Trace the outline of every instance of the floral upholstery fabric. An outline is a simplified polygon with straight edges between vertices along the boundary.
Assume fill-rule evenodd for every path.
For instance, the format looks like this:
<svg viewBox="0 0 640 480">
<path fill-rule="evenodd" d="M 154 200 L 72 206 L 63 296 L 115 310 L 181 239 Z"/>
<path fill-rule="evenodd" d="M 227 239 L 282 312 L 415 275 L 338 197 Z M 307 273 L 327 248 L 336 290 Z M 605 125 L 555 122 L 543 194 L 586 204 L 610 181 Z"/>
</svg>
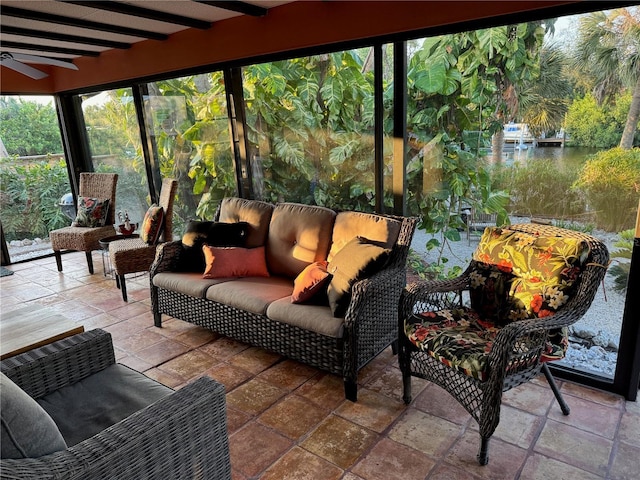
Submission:
<svg viewBox="0 0 640 480">
<path fill-rule="evenodd" d="M 556 237 L 544 237 L 506 229 L 489 227 L 485 231 L 473 256 L 474 263 L 470 275 L 470 307 L 419 313 L 405 320 L 405 333 L 410 341 L 417 347 L 443 363 L 481 381 L 485 381 L 488 376 L 488 358 L 495 338 L 501 328 L 512 321 L 550 316 L 566 304 L 573 292 L 573 286 L 588 255 L 588 247 L 578 240 Z M 568 347 L 567 328 L 550 331 L 540 361 L 558 360 L 563 358 Z"/>
<path fill-rule="evenodd" d="M 88 227 L 93 228 L 106 226 L 105 225 L 109 210 L 110 199 L 101 199 L 89 197 L 80 197 L 78 200 L 78 204 L 77 215 L 72 225 L 78 227 Z"/>
<path fill-rule="evenodd" d="M 488 374 L 488 357 L 494 340 L 500 328 L 489 320 L 483 320 L 474 310 L 467 307 L 462 307 L 456 309 L 427 312 L 415 315 L 405 321 L 405 333 L 410 341 L 417 347 L 443 363 L 481 381 L 486 381 Z"/>
<path fill-rule="evenodd" d="M 485 231 L 472 258 L 478 263 L 471 277 L 486 277 L 486 272 L 496 275 L 500 272 L 504 273 L 501 297 L 496 296 L 496 304 L 492 307 L 482 303 L 479 311 L 486 311 L 491 308 L 496 312 L 496 320 L 504 323 L 525 318 L 540 318 L 551 315 L 567 302 L 572 292 L 572 287 L 580 272 L 582 265 L 588 254 L 588 246 L 577 239 L 554 237 L 543 237 L 496 227 L 489 227 Z M 472 294 L 472 308 L 478 307 L 473 300 L 478 294 Z M 484 289 L 482 282 L 478 280 L 475 287 Z"/>
</svg>

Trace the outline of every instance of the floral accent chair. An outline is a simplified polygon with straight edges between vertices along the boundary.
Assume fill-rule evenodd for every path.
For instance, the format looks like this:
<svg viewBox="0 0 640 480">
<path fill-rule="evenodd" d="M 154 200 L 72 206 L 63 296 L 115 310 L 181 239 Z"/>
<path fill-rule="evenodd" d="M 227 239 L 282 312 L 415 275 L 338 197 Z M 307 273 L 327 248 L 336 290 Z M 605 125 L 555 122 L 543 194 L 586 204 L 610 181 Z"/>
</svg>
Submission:
<svg viewBox="0 0 640 480">
<path fill-rule="evenodd" d="M 605 245 L 590 235 L 546 225 L 520 224 L 504 228 L 490 227 L 486 229 L 467 269 L 460 277 L 450 280 L 422 281 L 407 286 L 401 299 L 399 322 L 399 361 L 403 376 L 404 402 L 411 403 L 411 377 L 416 376 L 434 382 L 449 392 L 479 423 L 481 440 L 478 458 L 480 465 L 487 465 L 489 440 L 498 425 L 502 393 L 535 377 L 542 370 L 564 414 L 569 415 L 569 408 L 564 401 L 547 366 L 547 361 L 563 359 L 568 346 L 567 327 L 580 319 L 588 309 L 606 272 L 609 256 Z"/>
</svg>

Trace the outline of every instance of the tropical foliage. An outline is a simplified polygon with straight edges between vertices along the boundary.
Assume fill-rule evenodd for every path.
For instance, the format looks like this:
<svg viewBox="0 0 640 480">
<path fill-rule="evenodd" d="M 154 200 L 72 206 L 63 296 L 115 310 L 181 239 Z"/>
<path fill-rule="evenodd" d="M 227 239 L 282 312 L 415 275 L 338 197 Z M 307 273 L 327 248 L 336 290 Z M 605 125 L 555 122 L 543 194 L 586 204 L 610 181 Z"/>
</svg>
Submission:
<svg viewBox="0 0 640 480">
<path fill-rule="evenodd" d="M 606 99 L 610 99 L 622 91 L 630 91 L 632 97 L 619 146 L 624 149 L 632 149 L 637 132 L 640 115 L 640 7 L 632 7 L 591 13 L 580 19 L 578 42 L 574 52 L 575 65 L 592 80 L 593 97 L 600 103 Z"/>
<path fill-rule="evenodd" d="M 640 147 L 628 150 L 618 147 L 613 149 L 600 152 L 592 156 L 584 165 L 574 186 L 583 192 L 591 209 L 593 209 L 598 227 L 610 231 L 616 232 L 632 227 L 638 203 L 638 198 L 640 194 Z"/>
<path fill-rule="evenodd" d="M 1 96 L 0 101 L 0 137 L 9 155 L 14 156 L 58 154 L 63 152 L 55 109 L 50 105 L 46 105 L 12 96 Z"/>
</svg>

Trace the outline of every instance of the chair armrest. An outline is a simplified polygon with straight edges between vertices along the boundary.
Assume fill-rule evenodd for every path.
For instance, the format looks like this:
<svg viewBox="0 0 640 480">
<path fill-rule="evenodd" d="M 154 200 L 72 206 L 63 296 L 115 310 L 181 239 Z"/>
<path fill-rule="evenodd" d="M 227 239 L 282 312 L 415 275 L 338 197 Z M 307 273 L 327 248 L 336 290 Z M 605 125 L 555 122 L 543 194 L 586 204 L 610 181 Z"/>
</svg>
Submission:
<svg viewBox="0 0 640 480">
<path fill-rule="evenodd" d="M 151 266 L 149 275 L 151 280 L 157 273 L 174 270 L 176 266 L 183 248 L 181 241 L 173 241 L 159 244 L 156 248 L 156 253 L 154 261 Z"/>
<path fill-rule="evenodd" d="M 4 360 L 0 362 L 1 371 L 10 378 L 28 394 L 32 397 L 37 399 L 61 388 L 77 382 L 116 363 L 111 334 L 100 329 L 95 329 L 90 331 L 77 334 Z"/>
<path fill-rule="evenodd" d="M 116 478 L 120 480 L 137 480 L 141 478 L 186 478 L 220 480 L 229 480 L 231 476 L 224 387 L 208 377 L 203 377 L 172 394 L 137 412 L 100 433 L 66 450 L 35 459 L 2 460 L 2 478 L 41 479 L 65 478 L 81 480 Z"/>
<path fill-rule="evenodd" d="M 452 279 L 414 282 L 406 286 L 401 296 L 399 308 L 401 318 L 407 318 L 416 312 L 430 310 L 438 310 L 460 306 L 462 301 L 462 292 L 470 289 L 470 282 L 468 270 L 461 275 Z"/>
</svg>

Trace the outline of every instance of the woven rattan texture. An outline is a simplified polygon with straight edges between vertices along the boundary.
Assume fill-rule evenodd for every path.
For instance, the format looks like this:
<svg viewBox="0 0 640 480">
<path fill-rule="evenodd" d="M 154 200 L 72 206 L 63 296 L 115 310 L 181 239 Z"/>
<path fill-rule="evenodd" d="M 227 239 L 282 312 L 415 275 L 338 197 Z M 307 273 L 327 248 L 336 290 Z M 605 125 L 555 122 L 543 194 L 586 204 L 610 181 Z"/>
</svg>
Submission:
<svg viewBox="0 0 640 480">
<path fill-rule="evenodd" d="M 79 195 L 85 197 L 90 197 L 102 199 L 110 198 L 109 211 L 105 226 L 93 228 L 85 227 L 68 227 L 51 231 L 49 235 L 53 251 L 59 256 L 59 252 L 63 250 L 69 250 L 89 252 L 100 249 L 99 239 L 115 235 L 114 220 L 116 197 L 117 174 L 99 173 L 89 173 L 85 172 L 80 174 Z M 91 264 L 89 269 L 93 274 L 93 268 Z"/>
<path fill-rule="evenodd" d="M 156 325 L 161 326 L 161 315 L 164 314 L 205 327 L 216 332 L 247 343 L 267 349 L 304 363 L 342 376 L 345 382 L 355 387 L 359 370 L 397 339 L 398 303 L 402 290 L 406 283 L 406 262 L 417 219 L 404 217 L 394 217 L 402 222 L 400 233 L 387 267 L 371 277 L 356 283 L 352 290 L 352 299 L 345 315 L 344 334 L 342 339 L 336 339 L 286 324 L 270 320 L 264 316 L 239 310 L 219 303 L 182 294 L 153 286 L 153 276 L 160 272 L 174 270 L 179 260 L 181 246 L 180 242 L 165 243 L 159 247 L 154 263 L 150 270 L 150 281 L 152 308 Z"/>
<path fill-rule="evenodd" d="M 461 276 L 451 280 L 426 281 L 411 283 L 403 292 L 400 304 L 399 332 L 400 336 L 399 362 L 403 373 L 405 402 L 411 402 L 411 376 L 416 376 L 434 382 L 449 392 L 473 417 L 479 424 L 481 437 L 487 439 L 494 433 L 499 421 L 502 392 L 533 379 L 543 367 L 539 360 L 549 330 L 568 326 L 578 321 L 588 309 L 606 272 L 609 256 L 606 246 L 594 237 L 578 232 L 545 225 L 531 224 L 516 224 L 508 229 L 548 236 L 557 236 L 577 238 L 587 243 L 590 248 L 589 257 L 577 283 L 576 291 L 570 300 L 554 316 L 514 322 L 503 328 L 495 339 L 490 355 L 490 368 L 489 379 L 484 383 L 445 365 L 427 354 L 416 349 L 404 334 L 404 320 L 416 312 L 448 308 L 462 303 L 462 292 L 469 289 L 469 267 Z"/>
<path fill-rule="evenodd" d="M 149 245 L 139 238 L 125 239 L 109 243 L 109 253 L 111 262 L 117 275 L 147 271 L 153 262 L 155 255 L 156 245 Z M 162 236 L 168 241 L 172 241 L 172 227 L 173 205 L 178 183 L 176 180 L 168 178 L 163 180 L 159 204 L 165 210 L 165 223 Z"/>
<path fill-rule="evenodd" d="M 63 451 L 35 459 L 2 459 L 1 464 L 1 478 L 22 479 L 68 479 L 72 480 L 109 479 L 127 480 L 152 479 L 170 479 L 229 480 L 231 476 L 224 387 L 211 379 L 203 377 L 92 437 Z M 50 381 L 40 378 L 55 374 L 60 385 L 69 383 L 71 377 L 64 379 L 62 364 L 74 371 L 69 375 L 77 377 L 76 370 L 87 372 L 105 367 L 112 363 L 113 350 L 110 334 L 99 330 L 92 330 L 1 362 L 2 370 L 25 390 L 41 390 L 40 384 L 50 385 Z M 56 367 L 48 368 L 50 356 L 55 356 Z M 105 354 L 104 350 L 111 350 L 111 355 Z M 96 355 L 95 349 L 102 351 Z"/>
</svg>

